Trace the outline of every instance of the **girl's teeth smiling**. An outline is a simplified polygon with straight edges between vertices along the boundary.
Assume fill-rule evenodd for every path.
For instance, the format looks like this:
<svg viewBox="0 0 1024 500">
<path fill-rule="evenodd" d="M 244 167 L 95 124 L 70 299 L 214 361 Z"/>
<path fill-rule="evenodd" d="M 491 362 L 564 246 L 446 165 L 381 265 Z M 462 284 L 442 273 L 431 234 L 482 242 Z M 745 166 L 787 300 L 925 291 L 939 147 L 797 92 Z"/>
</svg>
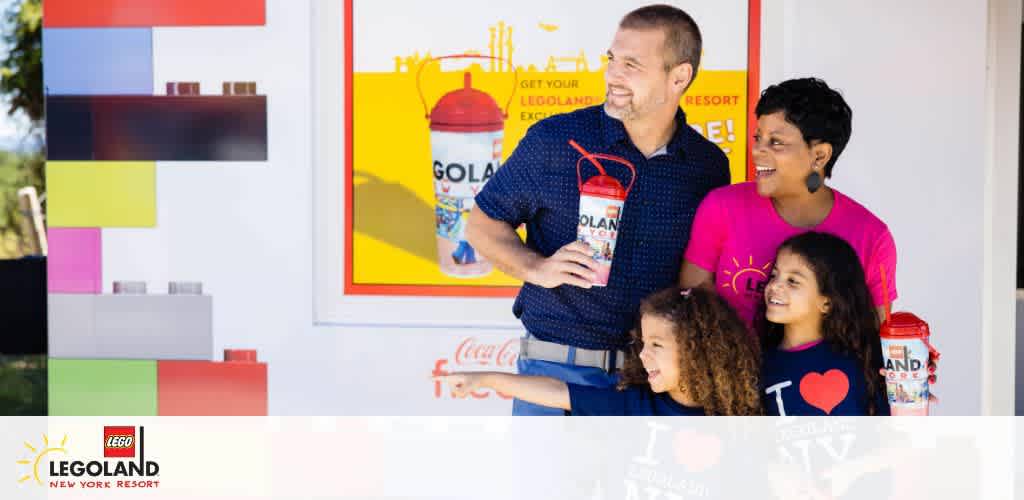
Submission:
<svg viewBox="0 0 1024 500">
<path fill-rule="evenodd" d="M 765 177 L 770 176 L 776 172 L 775 168 L 757 165 L 756 168 L 756 177 Z"/>
</svg>

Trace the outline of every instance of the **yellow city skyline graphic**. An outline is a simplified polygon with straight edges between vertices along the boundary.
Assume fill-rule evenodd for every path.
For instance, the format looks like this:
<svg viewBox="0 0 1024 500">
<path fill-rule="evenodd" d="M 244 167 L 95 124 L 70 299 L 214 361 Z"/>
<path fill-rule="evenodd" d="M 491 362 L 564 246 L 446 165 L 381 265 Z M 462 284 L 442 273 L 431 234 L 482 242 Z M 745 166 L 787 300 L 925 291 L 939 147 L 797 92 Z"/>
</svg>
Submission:
<svg viewBox="0 0 1024 500">
<path fill-rule="evenodd" d="M 577 54 L 549 55 L 540 68 L 534 63 L 516 66 L 514 56 L 516 51 L 513 39 L 514 27 L 500 20 L 497 24 L 488 27 L 489 33 L 486 72 L 569 72 L 573 73 L 590 72 L 590 64 L 584 50 L 579 50 Z M 422 54 L 418 50 L 405 56 L 397 55 L 393 58 L 395 73 L 406 73 L 419 71 L 421 65 L 436 57 L 428 50 Z M 606 54 L 600 54 L 598 59 L 599 63 L 595 72 L 604 72 L 607 66 L 608 58 Z M 558 25 L 538 22 L 538 28 L 545 32 L 553 32 L 559 29 Z M 459 54 L 483 56 L 480 50 L 475 48 L 467 48 Z M 485 71 L 482 66 L 477 65 L 477 70 Z"/>
</svg>

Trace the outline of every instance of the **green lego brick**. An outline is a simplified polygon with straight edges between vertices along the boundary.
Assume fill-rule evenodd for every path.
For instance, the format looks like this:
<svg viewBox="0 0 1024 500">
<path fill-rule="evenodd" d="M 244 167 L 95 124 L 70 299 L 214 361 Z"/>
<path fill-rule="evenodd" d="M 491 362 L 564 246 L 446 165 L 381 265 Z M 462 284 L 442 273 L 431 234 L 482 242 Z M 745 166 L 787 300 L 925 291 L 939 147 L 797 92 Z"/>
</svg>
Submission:
<svg viewBox="0 0 1024 500">
<path fill-rule="evenodd" d="M 49 415 L 100 415 L 123 416 L 157 416 L 157 364 L 155 360 L 91 360 L 50 358 L 48 366 Z"/>
</svg>

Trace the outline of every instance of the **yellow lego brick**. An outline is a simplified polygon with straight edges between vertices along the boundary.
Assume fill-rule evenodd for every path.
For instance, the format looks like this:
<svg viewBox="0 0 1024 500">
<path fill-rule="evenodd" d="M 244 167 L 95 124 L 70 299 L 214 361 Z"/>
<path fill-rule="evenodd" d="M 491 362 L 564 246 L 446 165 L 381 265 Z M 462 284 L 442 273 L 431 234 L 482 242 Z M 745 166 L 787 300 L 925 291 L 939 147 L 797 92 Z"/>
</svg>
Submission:
<svg viewBox="0 0 1024 500">
<path fill-rule="evenodd" d="M 156 162 L 51 161 L 46 163 L 47 211 L 48 226 L 53 227 L 154 227 L 156 223 Z"/>
</svg>

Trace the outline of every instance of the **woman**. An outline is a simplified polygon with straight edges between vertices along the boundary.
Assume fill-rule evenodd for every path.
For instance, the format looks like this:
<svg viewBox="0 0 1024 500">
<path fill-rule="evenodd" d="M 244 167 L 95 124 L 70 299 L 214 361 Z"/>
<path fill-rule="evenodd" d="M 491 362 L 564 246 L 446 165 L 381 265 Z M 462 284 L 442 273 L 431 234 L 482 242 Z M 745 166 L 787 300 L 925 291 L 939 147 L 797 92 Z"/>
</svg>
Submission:
<svg viewBox="0 0 1024 500">
<path fill-rule="evenodd" d="M 710 192 L 698 208 L 680 277 L 682 287 L 712 286 L 734 307 L 741 318 L 751 326 L 771 270 L 777 247 L 789 237 L 812 230 L 836 235 L 853 246 L 864 269 L 873 304 L 882 317 L 885 305 L 897 298 L 895 279 L 896 248 L 890 231 L 880 219 L 863 206 L 826 184 L 851 134 L 851 110 L 840 94 L 819 78 L 792 79 L 769 87 L 762 94 L 755 111 L 758 122 L 752 145 L 752 154 L 757 170 L 756 181 L 725 186 Z"/>
</svg>

